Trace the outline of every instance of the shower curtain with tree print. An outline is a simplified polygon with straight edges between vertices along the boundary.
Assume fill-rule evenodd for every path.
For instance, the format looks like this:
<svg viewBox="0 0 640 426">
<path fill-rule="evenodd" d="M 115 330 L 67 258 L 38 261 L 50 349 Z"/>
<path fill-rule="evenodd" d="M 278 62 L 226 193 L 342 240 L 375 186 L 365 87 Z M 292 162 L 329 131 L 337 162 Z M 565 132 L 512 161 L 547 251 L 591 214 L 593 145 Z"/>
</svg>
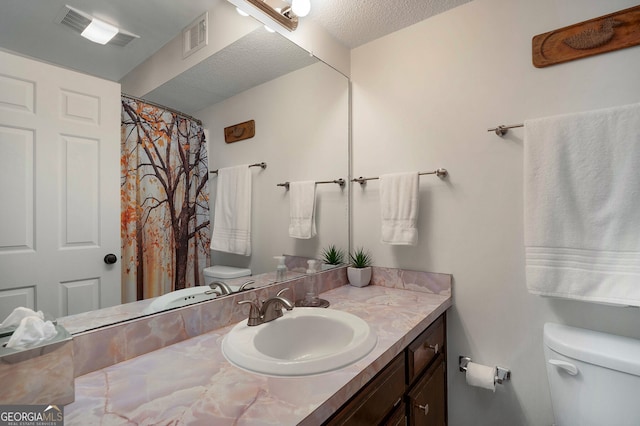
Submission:
<svg viewBox="0 0 640 426">
<path fill-rule="evenodd" d="M 121 218 L 123 303 L 158 296 L 171 291 L 203 284 L 202 269 L 210 264 L 209 245 L 210 241 L 209 220 L 208 162 L 206 142 L 202 127 L 194 121 L 143 102 L 122 97 L 121 134 Z"/>
</svg>

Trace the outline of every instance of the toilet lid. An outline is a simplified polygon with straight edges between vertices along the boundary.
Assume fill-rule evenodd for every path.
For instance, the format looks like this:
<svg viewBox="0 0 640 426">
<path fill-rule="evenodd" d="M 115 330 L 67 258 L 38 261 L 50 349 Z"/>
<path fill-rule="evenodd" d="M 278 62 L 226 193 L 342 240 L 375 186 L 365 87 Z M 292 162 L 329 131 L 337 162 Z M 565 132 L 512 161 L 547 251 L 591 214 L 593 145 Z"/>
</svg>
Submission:
<svg viewBox="0 0 640 426">
<path fill-rule="evenodd" d="M 567 357 L 592 364 L 635 375 L 640 377 L 640 340 L 636 339 L 553 323 L 545 323 L 543 336 L 544 344 L 552 350 Z"/>
<path fill-rule="evenodd" d="M 251 270 L 247 268 L 241 268 L 222 265 L 216 265 L 204 269 L 203 274 L 208 277 L 224 279 L 239 278 L 237 277 L 250 276 L 251 274 Z"/>
</svg>

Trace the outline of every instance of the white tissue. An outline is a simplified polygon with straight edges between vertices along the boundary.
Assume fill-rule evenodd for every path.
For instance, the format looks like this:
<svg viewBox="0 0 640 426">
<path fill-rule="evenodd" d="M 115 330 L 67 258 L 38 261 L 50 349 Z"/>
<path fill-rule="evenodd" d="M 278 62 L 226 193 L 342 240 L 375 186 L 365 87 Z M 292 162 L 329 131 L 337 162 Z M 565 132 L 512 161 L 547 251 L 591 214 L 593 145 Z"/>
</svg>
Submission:
<svg viewBox="0 0 640 426">
<path fill-rule="evenodd" d="M 467 385 L 484 388 L 495 392 L 495 379 L 496 371 L 495 367 L 491 367 L 471 362 L 467 363 L 466 377 Z"/>
<path fill-rule="evenodd" d="M 20 348 L 30 346 L 50 339 L 56 336 L 57 334 L 55 327 L 51 321 L 44 321 L 37 316 L 29 316 L 22 319 L 6 345 L 9 348 Z"/>
<path fill-rule="evenodd" d="M 40 318 L 42 320 L 44 320 L 44 315 L 42 311 L 36 312 L 28 308 L 24 307 L 19 307 L 14 309 L 10 315 L 0 324 L 0 328 L 11 327 L 20 325 L 21 320 L 27 317 L 32 316 Z"/>
</svg>

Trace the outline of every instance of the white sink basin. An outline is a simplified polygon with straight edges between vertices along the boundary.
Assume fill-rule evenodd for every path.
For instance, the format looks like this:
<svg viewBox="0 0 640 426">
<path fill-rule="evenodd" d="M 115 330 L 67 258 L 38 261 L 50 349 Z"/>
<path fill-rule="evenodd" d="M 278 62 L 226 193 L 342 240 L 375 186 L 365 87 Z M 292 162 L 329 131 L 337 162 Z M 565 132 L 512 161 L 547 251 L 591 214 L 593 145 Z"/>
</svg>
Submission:
<svg viewBox="0 0 640 426">
<path fill-rule="evenodd" d="M 334 370 L 347 366 L 367 355 L 376 346 L 377 338 L 374 330 L 362 319 L 354 315 L 333 309 L 313 308 L 296 308 L 291 311 L 285 311 L 284 316 L 261 325 L 249 327 L 245 319 L 235 326 L 224 338 L 222 344 L 223 354 L 229 361 L 237 366 L 250 371 L 274 376 L 298 376 L 316 374 Z"/>
<path fill-rule="evenodd" d="M 150 303 L 151 304 L 144 309 L 143 313 L 148 314 L 162 311 L 168 309 L 184 306 L 199 302 L 213 299 L 218 296 L 214 293 L 206 294 L 204 293 L 212 289 L 208 286 L 196 286 L 174 291 L 158 297 Z M 232 291 L 236 291 L 240 288 L 237 286 L 229 286 Z"/>
</svg>

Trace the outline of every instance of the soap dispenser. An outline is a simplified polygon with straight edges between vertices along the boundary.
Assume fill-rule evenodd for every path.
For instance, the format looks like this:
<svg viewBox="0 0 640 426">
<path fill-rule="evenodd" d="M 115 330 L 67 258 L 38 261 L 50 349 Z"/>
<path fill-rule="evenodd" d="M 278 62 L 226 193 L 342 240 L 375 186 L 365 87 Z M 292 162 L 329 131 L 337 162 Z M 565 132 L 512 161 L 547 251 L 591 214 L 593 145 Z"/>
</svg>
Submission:
<svg viewBox="0 0 640 426">
<path fill-rule="evenodd" d="M 286 280 L 287 266 L 286 268 L 285 261 L 285 256 L 274 256 L 274 257 L 278 262 L 278 264 L 276 270 L 276 275 L 275 282 L 280 282 Z"/>
<path fill-rule="evenodd" d="M 308 267 L 306 271 L 307 274 L 313 274 L 317 272 L 318 272 L 318 260 L 312 259 L 307 261 L 308 265 Z"/>
</svg>

